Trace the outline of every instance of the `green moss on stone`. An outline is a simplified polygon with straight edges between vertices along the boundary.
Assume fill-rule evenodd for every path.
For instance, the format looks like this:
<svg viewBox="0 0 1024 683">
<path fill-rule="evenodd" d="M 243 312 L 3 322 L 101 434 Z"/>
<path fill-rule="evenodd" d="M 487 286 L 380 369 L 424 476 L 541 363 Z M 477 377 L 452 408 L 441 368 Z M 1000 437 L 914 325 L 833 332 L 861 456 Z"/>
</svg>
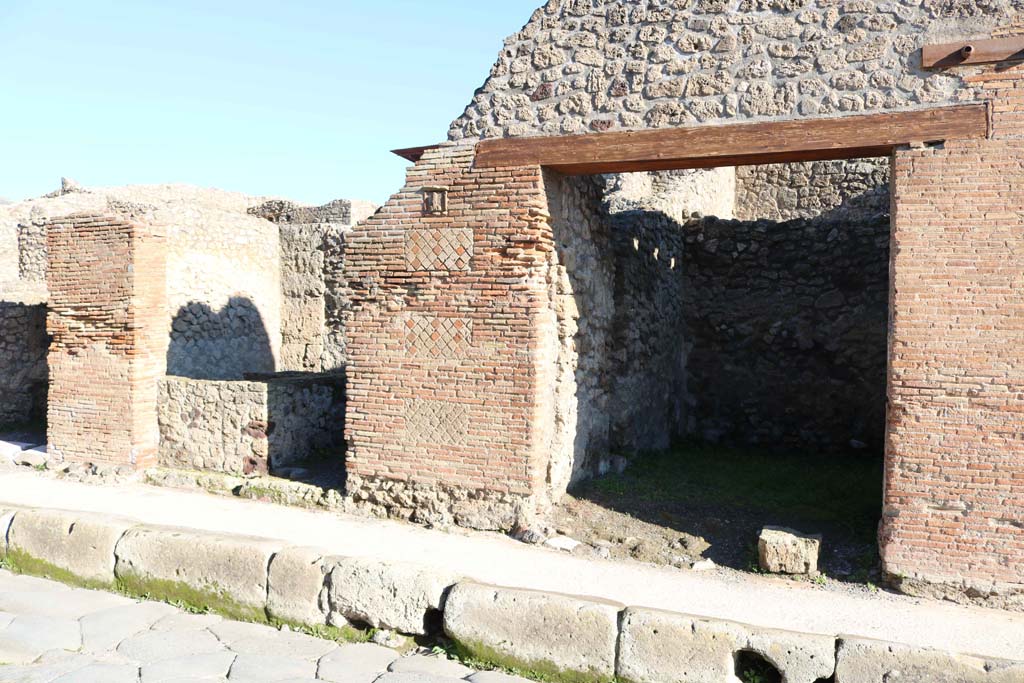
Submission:
<svg viewBox="0 0 1024 683">
<path fill-rule="evenodd" d="M 43 559 L 37 558 L 22 550 L 15 548 L 9 548 L 4 563 L 8 569 L 16 573 L 34 576 L 51 580 L 70 585 L 95 590 L 112 590 L 116 587 L 113 582 L 107 582 L 84 578 L 71 571 L 53 564 Z"/>
<path fill-rule="evenodd" d="M 322 624 L 312 625 L 273 617 L 267 622 L 276 628 L 287 627 L 294 631 L 298 631 L 322 639 L 345 643 L 363 643 L 370 642 L 374 633 L 374 629 L 362 630 L 349 625 L 338 627 Z"/>
<path fill-rule="evenodd" d="M 549 681 L 553 683 L 613 683 L 616 679 L 591 670 L 587 672 L 565 670 L 549 660 L 529 661 L 509 655 L 483 643 L 467 641 L 454 641 L 454 651 L 456 656 L 468 665 L 478 668 L 493 667 L 523 677 L 539 681 Z"/>
<path fill-rule="evenodd" d="M 117 578 L 117 588 L 120 592 L 138 599 L 163 601 L 189 611 L 200 613 L 215 613 L 233 620 L 257 623 L 269 623 L 264 608 L 241 603 L 233 599 L 228 592 L 215 586 L 197 588 L 184 583 L 133 574 L 125 574 Z"/>
</svg>

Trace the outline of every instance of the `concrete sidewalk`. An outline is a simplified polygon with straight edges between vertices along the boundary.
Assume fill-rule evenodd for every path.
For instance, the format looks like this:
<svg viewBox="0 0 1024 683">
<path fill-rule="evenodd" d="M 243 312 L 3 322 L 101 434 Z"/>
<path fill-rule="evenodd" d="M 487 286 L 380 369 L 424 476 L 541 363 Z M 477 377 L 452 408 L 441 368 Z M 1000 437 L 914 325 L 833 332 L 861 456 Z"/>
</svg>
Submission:
<svg viewBox="0 0 1024 683">
<path fill-rule="evenodd" d="M 652 566 L 580 558 L 552 550 L 525 545 L 495 534 L 437 531 L 396 523 L 132 484 L 115 487 L 100 487 L 45 478 L 30 472 L 0 473 L 0 503 L 30 507 L 44 507 L 122 515 L 142 522 L 280 539 L 292 545 L 314 545 L 337 554 L 395 561 L 409 561 L 444 568 L 485 583 L 599 597 L 631 605 L 651 607 L 772 628 L 830 635 L 848 635 L 899 642 L 915 646 L 1012 659 L 1024 657 L 1024 615 L 936 602 L 859 596 L 818 589 L 811 585 L 759 576 L 728 578 Z"/>
</svg>

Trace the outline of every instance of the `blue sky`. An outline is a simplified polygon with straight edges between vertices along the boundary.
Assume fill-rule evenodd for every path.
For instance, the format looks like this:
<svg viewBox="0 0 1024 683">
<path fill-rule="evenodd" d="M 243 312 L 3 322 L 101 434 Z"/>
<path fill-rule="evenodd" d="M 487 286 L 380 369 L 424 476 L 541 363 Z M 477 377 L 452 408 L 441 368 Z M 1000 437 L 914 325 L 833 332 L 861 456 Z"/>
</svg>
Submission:
<svg viewBox="0 0 1024 683">
<path fill-rule="evenodd" d="M 88 186 L 180 182 L 319 203 L 341 196 L 383 201 L 402 184 L 406 162 L 388 153 L 390 149 L 439 142 L 486 77 L 507 35 L 519 30 L 542 0 L 383 0 L 367 1 L 289 0 L 0 0 L 0 196 L 15 200 L 52 191 L 66 175 Z"/>
</svg>

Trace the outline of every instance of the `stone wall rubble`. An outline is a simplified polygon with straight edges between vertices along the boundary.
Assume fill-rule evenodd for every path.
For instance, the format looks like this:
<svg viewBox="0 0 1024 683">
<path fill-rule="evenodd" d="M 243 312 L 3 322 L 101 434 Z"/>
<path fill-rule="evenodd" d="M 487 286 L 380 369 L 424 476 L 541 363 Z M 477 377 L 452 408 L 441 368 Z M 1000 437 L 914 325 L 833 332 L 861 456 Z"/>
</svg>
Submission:
<svg viewBox="0 0 1024 683">
<path fill-rule="evenodd" d="M 1021 0 L 968 0 L 877 2 L 862 0 L 841 3 L 831 0 L 657 0 L 640 4 L 605 0 L 549 0 L 520 31 L 508 38 L 488 78 L 460 118 L 451 124 L 450 140 L 587 133 L 736 121 L 841 115 L 922 107 L 976 100 L 978 91 L 957 72 L 921 70 L 919 49 L 926 44 L 988 34 L 1024 10 Z"/>
<path fill-rule="evenodd" d="M 48 374 L 46 360 L 49 340 L 46 331 L 46 306 L 42 303 L 31 304 L 18 301 L 3 301 L 4 296 L 0 293 L 0 369 L 0 425 L 18 425 L 42 419 L 46 413 L 46 405 Z"/>
<path fill-rule="evenodd" d="M 344 420 L 344 386 L 340 377 L 281 374 L 254 381 L 205 381 L 169 376 L 160 383 L 159 406 L 160 445 L 159 462 L 161 466 L 240 475 L 264 474 L 301 466 L 311 459 L 333 456 L 339 469 L 344 446 L 339 428 Z"/>
</svg>

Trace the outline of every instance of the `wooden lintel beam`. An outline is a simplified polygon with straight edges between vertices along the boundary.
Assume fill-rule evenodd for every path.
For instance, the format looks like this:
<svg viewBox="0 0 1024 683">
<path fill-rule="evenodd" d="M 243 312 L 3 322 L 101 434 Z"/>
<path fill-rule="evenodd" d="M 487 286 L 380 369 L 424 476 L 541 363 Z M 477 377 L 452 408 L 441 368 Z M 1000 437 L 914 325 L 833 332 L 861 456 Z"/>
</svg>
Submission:
<svg viewBox="0 0 1024 683">
<path fill-rule="evenodd" d="M 440 145 L 429 145 L 423 146 L 391 150 L 393 154 L 414 163 L 418 162 L 422 157 L 426 151 L 435 149 Z"/>
<path fill-rule="evenodd" d="M 988 133 L 987 105 L 978 104 L 890 113 L 834 118 L 688 127 L 642 131 L 598 133 L 573 136 L 493 139 L 477 143 L 476 166 L 486 168 L 538 165 L 572 175 L 744 165 L 882 156 L 889 154 L 895 147 L 915 143 L 986 137 Z"/>
<path fill-rule="evenodd" d="M 924 68 L 945 68 L 971 65 L 1024 60 L 1024 35 L 1010 38 L 969 40 L 952 43 L 925 45 L 922 52 L 922 64 Z"/>
</svg>

